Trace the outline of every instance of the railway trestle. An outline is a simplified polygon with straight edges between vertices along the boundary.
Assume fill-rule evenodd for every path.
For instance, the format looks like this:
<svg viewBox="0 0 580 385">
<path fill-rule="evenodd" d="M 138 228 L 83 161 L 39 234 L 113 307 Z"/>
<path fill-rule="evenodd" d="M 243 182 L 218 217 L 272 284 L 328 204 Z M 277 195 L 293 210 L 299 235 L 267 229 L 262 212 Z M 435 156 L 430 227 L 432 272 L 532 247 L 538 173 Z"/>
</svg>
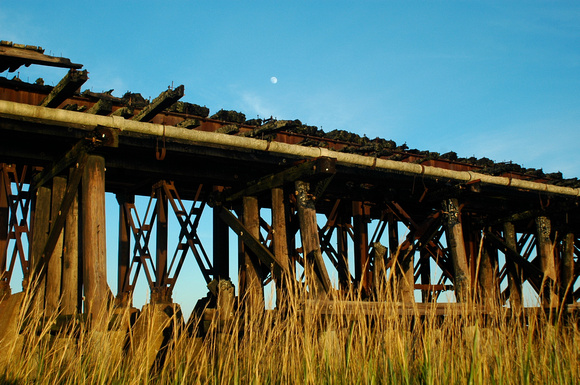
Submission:
<svg viewBox="0 0 580 385">
<path fill-rule="evenodd" d="M 56 88 L 2 80 L 0 92 L 0 297 L 9 298 L 16 269 L 21 268 L 24 289 L 35 285 L 35 305 L 41 312 L 67 315 L 84 314 L 94 319 L 113 304 L 122 307 L 132 306 L 132 295 L 139 278 L 147 280 L 152 304 L 171 304 L 176 281 L 183 275 L 184 260 L 193 257 L 209 290 L 217 301 L 220 282 L 237 276 L 237 298 L 252 304 L 252 309 L 265 307 L 264 286 L 273 281 L 280 302 L 292 287 L 302 287 L 310 299 L 354 299 L 385 302 L 385 294 L 406 305 L 437 302 L 443 292 L 453 292 L 456 302 L 473 302 L 483 306 L 508 306 L 516 310 L 524 307 L 525 287 L 530 287 L 545 308 L 577 309 L 580 295 L 579 283 L 580 189 L 553 184 L 549 179 L 510 172 L 492 176 L 477 166 L 444 160 L 422 159 L 413 153 L 395 149 L 388 154 L 354 152 L 352 143 L 318 137 L 312 147 L 313 136 L 295 131 L 299 121 L 244 122 L 211 118 L 195 107 L 177 101 L 183 96 L 183 86 L 164 92 L 150 104 L 138 105 L 134 98 L 124 102 L 107 94 L 77 93 L 86 76 L 70 63 L 59 63 L 70 71 Z M 119 220 L 117 256 L 107 253 L 105 193 L 115 193 Z M 213 218 L 211 247 L 198 234 L 202 213 Z M 117 293 L 112 293 L 107 282 L 106 263 L 118 264 Z M 169 231 L 168 215 L 176 216 L 178 231 Z M 229 244 L 230 231 L 238 235 L 237 251 Z M 146 208 L 135 205 L 136 196 L 148 197 Z M 177 237 L 177 248 L 169 250 L 170 237 Z M 230 260 L 237 260 L 237 272 L 230 271 Z M 12 53 L 17 64 L 28 60 Z"/>
</svg>

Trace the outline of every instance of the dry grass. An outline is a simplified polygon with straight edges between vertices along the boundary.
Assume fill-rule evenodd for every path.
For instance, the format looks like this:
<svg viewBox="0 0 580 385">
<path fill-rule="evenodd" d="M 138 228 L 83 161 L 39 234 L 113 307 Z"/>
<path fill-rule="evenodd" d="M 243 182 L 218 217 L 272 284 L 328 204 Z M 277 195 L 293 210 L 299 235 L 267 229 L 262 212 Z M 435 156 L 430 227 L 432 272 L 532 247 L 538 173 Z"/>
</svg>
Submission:
<svg viewBox="0 0 580 385">
<path fill-rule="evenodd" d="M 339 304 L 335 305 L 335 315 L 323 317 L 315 308 L 305 313 L 297 295 L 286 312 L 271 311 L 254 315 L 250 312 L 239 314 L 230 322 L 212 323 L 205 339 L 190 337 L 173 318 L 173 342 L 169 344 L 163 366 L 156 369 L 144 351 L 153 348 L 147 344 L 125 346 L 124 333 L 92 330 L 81 324 L 57 334 L 51 334 L 49 323 L 30 316 L 21 326 L 22 334 L 7 345 L 8 365 L 0 369 L 0 383 L 70 384 L 133 384 L 156 383 L 260 384 L 264 383 L 401 384 L 542 384 L 551 383 L 576 384 L 580 382 L 580 333 L 576 321 L 563 324 L 547 322 L 540 315 L 530 316 L 525 323 L 520 319 L 507 319 L 500 309 L 497 316 L 487 318 L 450 316 L 401 317 L 395 314 L 393 306 L 385 303 L 367 316 L 362 310 L 345 316 L 346 308 Z M 155 331 L 150 329 L 146 341 L 154 341 Z"/>
</svg>

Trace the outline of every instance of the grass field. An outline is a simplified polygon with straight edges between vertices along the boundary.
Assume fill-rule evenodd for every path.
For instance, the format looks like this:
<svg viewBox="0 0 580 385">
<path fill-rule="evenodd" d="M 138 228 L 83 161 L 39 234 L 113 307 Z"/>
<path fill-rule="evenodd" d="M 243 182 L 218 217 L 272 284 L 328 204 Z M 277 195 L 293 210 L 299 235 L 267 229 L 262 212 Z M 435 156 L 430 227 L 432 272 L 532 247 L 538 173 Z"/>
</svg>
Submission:
<svg viewBox="0 0 580 385">
<path fill-rule="evenodd" d="M 163 365 L 155 365 L 151 357 L 155 356 L 159 333 L 151 322 L 146 337 L 133 342 L 124 331 L 103 331 L 80 324 L 54 335 L 50 333 L 50 323 L 28 316 L 20 337 L 10 341 L 2 352 L 4 365 L 0 369 L 0 383 L 66 384 L 143 384 L 147 383 L 270 384 L 543 384 L 580 384 L 580 333 L 577 322 L 548 322 L 540 313 L 525 318 L 505 318 L 507 310 L 500 307 L 493 316 L 460 316 L 452 313 L 445 317 L 430 315 L 419 317 L 395 315 L 394 307 L 386 302 L 371 313 L 349 309 L 349 315 L 337 302 L 333 316 L 324 316 L 314 307 L 305 313 L 298 297 L 290 302 L 287 311 L 249 312 L 235 315 L 229 322 L 212 322 L 204 339 L 190 336 L 176 317 L 165 319 L 173 326 Z"/>
</svg>

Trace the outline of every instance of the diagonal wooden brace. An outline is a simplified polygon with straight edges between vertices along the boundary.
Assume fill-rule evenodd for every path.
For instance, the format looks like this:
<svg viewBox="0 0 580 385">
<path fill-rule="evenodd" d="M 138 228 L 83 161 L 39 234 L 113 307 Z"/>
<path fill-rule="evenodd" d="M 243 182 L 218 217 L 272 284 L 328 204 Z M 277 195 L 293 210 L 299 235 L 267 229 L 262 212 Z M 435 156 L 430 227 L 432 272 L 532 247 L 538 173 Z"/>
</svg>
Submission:
<svg viewBox="0 0 580 385">
<path fill-rule="evenodd" d="M 239 219 L 228 210 L 222 207 L 221 206 L 219 213 L 220 218 L 242 239 L 246 246 L 250 248 L 260 260 L 262 262 L 268 266 L 271 266 L 273 275 L 277 278 L 281 278 L 288 275 L 287 268 L 279 264 L 279 263 L 271 252 L 257 239 L 249 232 Z"/>
</svg>

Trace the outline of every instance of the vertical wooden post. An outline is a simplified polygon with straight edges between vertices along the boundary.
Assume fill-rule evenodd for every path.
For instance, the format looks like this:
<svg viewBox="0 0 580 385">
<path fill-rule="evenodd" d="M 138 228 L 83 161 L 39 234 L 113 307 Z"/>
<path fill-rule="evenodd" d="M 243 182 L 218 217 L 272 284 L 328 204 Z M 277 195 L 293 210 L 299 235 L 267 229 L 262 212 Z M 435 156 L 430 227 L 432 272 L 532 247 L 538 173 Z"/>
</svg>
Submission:
<svg viewBox="0 0 580 385">
<path fill-rule="evenodd" d="M 484 241 L 484 242 L 481 248 L 481 254 L 479 257 L 479 268 L 478 281 L 480 288 L 480 297 L 482 303 L 490 305 L 497 305 L 499 300 L 498 281 L 497 271 L 498 261 L 497 249 L 493 248 L 489 243 Z"/>
<path fill-rule="evenodd" d="M 213 226 L 213 278 L 218 280 L 230 278 L 229 265 L 229 228 L 225 222 L 219 216 L 220 207 L 217 207 L 212 210 Z"/>
<path fill-rule="evenodd" d="M 134 196 L 131 195 L 117 194 L 116 198 L 119 205 L 119 224 L 118 247 L 118 264 L 117 287 L 117 301 L 120 306 L 130 306 L 130 293 L 128 292 L 129 278 L 129 272 L 131 253 L 131 231 L 127 208 L 127 204 L 134 204 Z"/>
<path fill-rule="evenodd" d="M 389 211 L 388 214 L 388 227 L 389 247 L 388 245 L 389 251 L 389 255 L 391 259 L 395 258 L 399 250 L 399 239 L 398 226 L 398 222 L 393 212 Z"/>
<path fill-rule="evenodd" d="M 468 264 L 464 241 L 462 225 L 460 219 L 460 213 L 458 201 L 455 197 L 443 201 L 443 211 L 445 212 L 446 224 L 446 231 L 447 241 L 454 269 L 454 282 L 456 298 L 458 302 L 466 302 L 470 300 L 471 279 L 471 275 Z"/>
<path fill-rule="evenodd" d="M 83 261 L 83 278 L 85 302 L 85 311 L 99 327 L 103 327 L 101 317 L 105 315 L 107 307 L 109 294 L 106 273 L 106 233 L 105 190 L 105 161 L 102 156 L 90 155 L 87 160 L 82 181 L 82 239 Z"/>
<path fill-rule="evenodd" d="M 43 311 L 44 309 L 46 276 L 39 280 L 38 275 L 40 272 L 35 270 L 41 259 L 48 237 L 50 222 L 51 194 L 51 189 L 42 185 L 36 190 L 36 195 L 33 224 L 32 229 L 32 242 L 30 259 L 29 263 L 30 269 L 30 274 L 27 285 L 31 285 L 35 291 L 34 300 L 34 305 L 35 311 Z"/>
<path fill-rule="evenodd" d="M 413 245 L 409 245 L 410 250 L 406 248 L 401 248 L 401 252 L 397 259 L 397 264 L 393 266 L 396 276 L 397 292 L 400 300 L 407 303 L 411 303 L 415 302 L 414 295 L 414 269 L 415 251 Z"/>
<path fill-rule="evenodd" d="M 289 260 L 288 245 L 286 225 L 286 212 L 284 198 L 284 191 L 282 187 L 272 188 L 271 194 L 272 200 L 272 224 L 274 257 L 283 268 L 284 270 L 289 271 Z M 284 291 L 290 287 L 290 277 L 274 277 L 276 280 L 276 294 L 277 302 L 280 303 L 280 299 L 285 295 Z"/>
<path fill-rule="evenodd" d="M 63 231 L 61 231 L 59 238 L 47 265 L 46 284 L 45 309 L 46 315 L 52 315 L 59 311 L 59 302 L 61 291 L 62 270 L 63 256 L 63 241 L 64 243 Z M 67 179 L 60 176 L 55 176 L 53 180 L 51 210 L 51 228 L 60 214 L 59 210 L 66 191 Z"/>
<path fill-rule="evenodd" d="M 386 271 L 386 265 L 385 260 L 387 252 L 387 248 L 378 242 L 373 243 L 372 256 L 374 262 L 373 279 L 373 287 L 376 300 L 383 300 L 387 298 L 385 298 L 387 278 Z"/>
<path fill-rule="evenodd" d="M 167 293 L 166 282 L 168 271 L 167 260 L 168 238 L 168 198 L 164 192 L 164 181 L 157 183 L 155 188 L 156 202 L 156 280 L 154 289 L 151 294 L 151 303 L 160 303 L 171 302 L 171 294 Z"/>
<path fill-rule="evenodd" d="M 338 274 L 340 289 L 344 292 L 349 292 L 351 289 L 350 275 L 348 259 L 348 241 L 349 237 L 348 232 L 348 228 L 350 225 L 350 214 L 346 214 L 347 208 L 342 208 L 337 217 L 337 242 L 338 264 Z"/>
<path fill-rule="evenodd" d="M 368 207 L 361 201 L 352 201 L 352 209 L 354 233 L 354 247 L 355 269 L 355 278 L 357 289 L 360 288 L 362 297 L 367 297 L 370 293 L 370 285 L 372 280 L 369 268 L 368 225 L 367 227 Z"/>
<path fill-rule="evenodd" d="M 78 190 L 67 214 L 64 232 L 64 242 L 62 276 L 62 301 L 61 305 L 63 314 L 68 315 L 75 314 L 80 310 L 79 279 L 79 221 L 78 217 L 79 213 L 79 207 Z M 69 182 L 74 171 L 72 168 L 69 174 Z"/>
<path fill-rule="evenodd" d="M 8 236 L 10 213 L 8 202 L 8 189 L 10 185 L 10 182 L 4 170 L 5 164 L 0 163 L 0 299 L 10 294 L 10 288 L 8 280 L 5 276 L 7 269 L 7 258 Z"/>
<path fill-rule="evenodd" d="M 312 294 L 319 295 L 329 293 L 331 289 L 331 282 L 324 264 L 320 247 L 320 242 L 318 230 L 315 206 L 313 199 L 309 194 L 309 183 L 301 181 L 296 181 L 295 185 L 297 196 L 297 204 L 300 227 L 300 233 L 302 242 L 307 282 Z"/>
<path fill-rule="evenodd" d="M 240 295 L 246 302 L 246 308 L 258 312 L 264 309 L 265 305 L 263 292 L 262 281 L 258 269 L 259 263 L 257 258 L 254 254 L 248 247 L 244 247 L 243 260 L 240 266 L 240 270 L 242 270 L 243 282 L 240 282 Z M 260 235 L 259 211 L 258 198 L 251 196 L 245 196 L 243 199 L 243 221 L 244 225 L 251 235 L 258 239 Z"/>
<path fill-rule="evenodd" d="M 574 280 L 574 247 L 575 238 L 573 233 L 567 233 L 563 240 L 563 245 L 561 269 L 561 286 L 565 292 L 561 294 L 564 303 L 573 303 L 573 294 L 574 290 L 573 286 Z"/>
<path fill-rule="evenodd" d="M 522 309 L 523 305 L 522 287 L 521 270 L 510 258 L 506 258 L 506 262 L 508 274 L 508 285 L 510 293 L 509 297 L 511 309 L 512 307 L 517 313 Z M 503 226 L 503 231 L 506 244 L 512 251 L 517 252 L 517 244 L 515 228 L 512 222 L 505 222 Z"/>
<path fill-rule="evenodd" d="M 550 219 L 544 216 L 540 216 L 536 218 L 537 240 L 537 248 L 540 259 L 540 265 L 544 275 L 544 279 L 542 283 L 542 288 L 541 292 L 542 304 L 545 307 L 556 307 L 558 304 L 558 296 L 556 289 L 557 278 L 555 264 L 554 246 L 551 237 L 551 224 Z"/>
<path fill-rule="evenodd" d="M 419 271 L 422 285 L 431 285 L 431 270 L 430 266 L 431 260 L 429 253 L 423 248 L 420 253 L 420 264 Z M 424 303 L 430 302 L 432 299 L 432 291 L 425 289 L 421 291 L 422 301 Z"/>
</svg>

